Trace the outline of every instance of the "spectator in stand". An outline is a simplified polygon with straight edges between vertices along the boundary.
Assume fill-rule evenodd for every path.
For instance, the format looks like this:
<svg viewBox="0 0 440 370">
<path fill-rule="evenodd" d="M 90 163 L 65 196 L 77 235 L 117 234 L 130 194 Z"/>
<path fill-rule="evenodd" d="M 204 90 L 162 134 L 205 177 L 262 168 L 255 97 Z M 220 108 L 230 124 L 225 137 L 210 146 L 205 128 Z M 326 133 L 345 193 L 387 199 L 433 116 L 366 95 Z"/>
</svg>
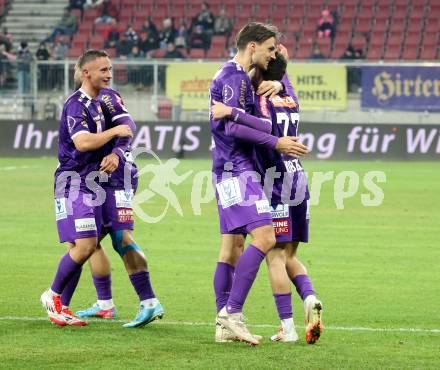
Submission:
<svg viewBox="0 0 440 370">
<path fill-rule="evenodd" d="M 193 19 L 192 21 L 189 39 L 189 48 L 200 48 L 204 49 L 206 55 L 209 48 L 211 44 L 211 39 L 214 29 L 214 18 L 213 14 L 209 11 L 209 7 L 208 3 L 204 2 L 201 5 L 202 9 Z"/>
<path fill-rule="evenodd" d="M 183 17 L 179 21 L 179 26 L 176 32 L 175 44 L 176 48 L 181 48 L 186 49 L 187 45 L 187 40 L 188 30 L 187 26 L 186 21 Z"/>
<path fill-rule="evenodd" d="M 124 31 L 122 27 L 120 27 L 118 21 L 114 18 L 104 31 L 105 47 L 108 48 L 114 48 L 116 47 L 116 43 L 119 41 L 121 33 L 125 32 Z"/>
<path fill-rule="evenodd" d="M 68 9 L 71 10 L 76 9 L 80 10 L 81 18 L 82 20 L 84 13 L 84 8 L 86 1 L 87 0 L 69 0 L 69 4 Z"/>
<path fill-rule="evenodd" d="M 42 61 L 49 60 L 50 56 L 50 54 L 48 50 L 45 42 L 41 42 L 36 52 L 36 59 Z"/>
<path fill-rule="evenodd" d="M 98 7 L 99 6 L 103 3 L 103 0 L 86 0 L 84 7 L 85 9 L 94 8 Z"/>
<path fill-rule="evenodd" d="M 160 48 L 166 48 L 169 42 L 170 43 L 174 43 L 176 35 L 176 30 L 174 26 L 173 22 L 171 18 L 168 18 L 163 21 L 163 28 L 159 33 L 159 44 Z"/>
<path fill-rule="evenodd" d="M 157 39 L 158 37 L 158 33 L 157 28 L 153 21 L 149 18 L 143 22 L 140 32 L 145 32 L 149 34 L 151 36 Z"/>
<path fill-rule="evenodd" d="M 201 10 L 193 19 L 193 25 L 198 26 L 202 26 L 204 32 L 208 32 L 212 34 L 214 27 L 214 20 L 215 20 L 214 16 L 209 10 L 209 5 L 206 1 L 201 4 Z"/>
<path fill-rule="evenodd" d="M 189 37 L 188 53 L 191 49 L 196 48 L 203 49 L 205 53 L 205 58 L 210 47 L 210 39 L 207 33 L 203 31 L 203 27 L 199 25 L 198 26 L 192 27 L 192 31 L 190 36 Z"/>
<path fill-rule="evenodd" d="M 38 80 L 38 86 L 43 89 L 46 89 L 48 86 L 48 81 L 49 65 L 48 65 L 43 64 L 38 66 L 38 73 L 39 71 Z M 45 42 L 40 42 L 39 47 L 36 52 L 36 59 L 40 61 L 44 61 L 49 60 L 50 56 L 50 53 L 47 48 Z"/>
<path fill-rule="evenodd" d="M 225 44 L 225 50 L 229 44 L 229 39 L 232 32 L 232 20 L 226 16 L 225 10 L 226 9 L 222 8 L 219 15 L 215 18 L 214 29 L 214 35 L 224 36 L 226 37 Z"/>
<path fill-rule="evenodd" d="M 322 53 L 319 45 L 318 44 L 314 44 L 311 55 L 310 55 L 309 59 L 315 60 L 319 60 L 326 59 L 326 58 Z"/>
<path fill-rule="evenodd" d="M 0 45 L 5 45 L 5 50 L 6 52 L 10 52 L 12 49 L 12 34 L 9 33 L 6 27 L 3 27 L 2 32 L 2 33 L 0 36 Z"/>
<path fill-rule="evenodd" d="M 214 35 L 230 36 L 232 29 L 232 20 L 226 16 L 226 14 L 224 9 L 223 7 L 220 11 L 219 15 L 215 18 L 214 27 Z"/>
<path fill-rule="evenodd" d="M 17 57 L 17 65 L 18 93 L 23 94 L 28 93 L 30 89 L 30 72 L 31 64 L 34 58 L 31 52 L 29 51 L 27 41 L 22 41 L 18 50 Z"/>
<path fill-rule="evenodd" d="M 101 5 L 100 4 L 97 8 L 99 15 L 95 20 L 95 23 L 111 23 L 113 19 L 118 19 L 118 11 L 117 6 L 113 4 L 111 0 L 104 0 Z"/>
<path fill-rule="evenodd" d="M 64 60 L 67 58 L 69 47 L 64 38 L 60 37 L 56 42 L 53 47 L 52 52 L 52 58 L 56 60 Z"/>
<path fill-rule="evenodd" d="M 128 65 L 128 81 L 134 85 L 135 85 L 137 90 L 144 90 L 147 85 L 147 82 L 149 78 L 147 69 L 145 68 L 148 66 L 138 65 Z M 146 59 L 144 54 L 137 45 L 133 46 L 129 55 L 128 56 L 128 60 L 138 61 Z"/>
<path fill-rule="evenodd" d="M 171 42 L 170 41 L 167 45 L 167 50 L 163 57 L 163 58 L 168 59 L 183 59 L 185 58 L 183 54 L 177 49 L 176 48 L 175 44 Z"/>
<path fill-rule="evenodd" d="M 122 59 L 127 59 L 129 54 L 131 53 L 132 48 L 133 44 L 131 42 L 123 32 L 120 37 L 120 39 L 116 44 L 116 56 Z"/>
<path fill-rule="evenodd" d="M 358 49 L 354 48 L 352 44 L 350 42 L 347 47 L 340 59 L 350 60 L 363 59 L 363 53 L 362 49 Z"/>
<path fill-rule="evenodd" d="M 60 21 L 56 26 L 52 33 L 45 41 L 53 42 L 58 35 L 61 34 L 72 36 L 76 30 L 77 24 L 77 20 L 76 16 L 72 13 L 70 9 L 66 7 L 64 11 L 63 15 Z"/>
<path fill-rule="evenodd" d="M 129 24 L 126 29 L 125 31 L 125 35 L 130 42 L 132 42 L 133 45 L 137 43 L 138 39 L 138 36 L 136 32 L 131 24 Z"/>
<path fill-rule="evenodd" d="M 8 75 L 8 71 L 10 66 L 9 62 L 10 60 L 14 60 L 16 59 L 15 55 L 12 54 L 7 51 L 6 52 L 6 47 L 4 43 L 0 43 L 0 87 L 4 87 L 6 84 L 7 79 Z"/>
<path fill-rule="evenodd" d="M 321 14 L 321 18 L 319 20 L 318 33 L 318 37 L 320 38 L 327 37 L 331 37 L 331 35 L 335 33 L 334 24 L 334 20 L 330 13 L 326 8 L 325 10 L 323 10 Z"/>
<path fill-rule="evenodd" d="M 140 33 L 140 37 L 137 43 L 137 45 L 142 53 L 147 56 L 149 52 L 158 48 L 158 44 L 157 37 L 154 36 L 147 32 L 141 31 Z"/>
</svg>

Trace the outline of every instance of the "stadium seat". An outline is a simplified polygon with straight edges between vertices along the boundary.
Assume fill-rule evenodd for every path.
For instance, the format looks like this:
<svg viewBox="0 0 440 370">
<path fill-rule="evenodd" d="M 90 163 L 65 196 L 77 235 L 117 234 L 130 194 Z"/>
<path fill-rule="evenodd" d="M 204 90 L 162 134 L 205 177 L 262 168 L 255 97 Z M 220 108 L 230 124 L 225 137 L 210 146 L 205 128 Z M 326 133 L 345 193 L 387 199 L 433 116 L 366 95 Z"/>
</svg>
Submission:
<svg viewBox="0 0 440 370">
<path fill-rule="evenodd" d="M 205 58 L 205 53 L 203 49 L 194 49 L 194 48 L 190 50 L 190 57 L 194 59 L 201 59 Z"/>
<path fill-rule="evenodd" d="M 427 47 L 423 47 L 420 54 L 420 59 L 425 60 L 434 60 L 436 59 L 437 51 L 435 48 Z"/>
<path fill-rule="evenodd" d="M 401 50 L 401 45 L 391 45 L 393 46 L 389 46 L 386 51 L 384 57 L 384 59 L 389 60 L 397 60 L 400 58 Z"/>
<path fill-rule="evenodd" d="M 418 58 L 418 46 L 411 47 L 407 46 L 406 46 L 402 54 L 402 59 L 407 60 L 417 60 Z"/>
<path fill-rule="evenodd" d="M 369 60 L 381 60 L 382 58 L 383 48 L 370 48 L 367 53 L 366 59 Z"/>
</svg>

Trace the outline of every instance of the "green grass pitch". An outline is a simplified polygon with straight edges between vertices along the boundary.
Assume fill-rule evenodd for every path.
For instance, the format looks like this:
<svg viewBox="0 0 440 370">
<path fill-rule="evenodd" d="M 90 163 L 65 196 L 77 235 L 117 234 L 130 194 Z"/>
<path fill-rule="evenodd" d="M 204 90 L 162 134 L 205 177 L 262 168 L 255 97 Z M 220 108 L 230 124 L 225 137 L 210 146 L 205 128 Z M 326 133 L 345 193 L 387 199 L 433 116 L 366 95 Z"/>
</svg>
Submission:
<svg viewBox="0 0 440 370">
<path fill-rule="evenodd" d="M 316 289 L 324 304 L 324 334 L 316 346 L 305 344 L 302 305 L 294 292 L 294 318 L 302 340 L 297 344 L 270 343 L 269 338 L 276 330 L 278 320 L 267 278 L 264 264 L 244 308 L 251 330 L 264 336 L 262 344 L 254 348 L 241 343 L 217 344 L 213 341 L 215 309 L 212 282 L 219 242 L 216 207 L 214 201 L 201 206 L 202 216 L 194 215 L 191 204 L 192 175 L 180 185 L 172 187 L 182 205 L 183 217 L 171 208 L 161 223 L 149 224 L 137 220 L 135 238 L 147 255 L 154 288 L 166 311 L 165 318 L 138 330 L 121 329 L 122 322 L 131 319 L 137 311 L 138 302 L 121 262 L 111 248 L 109 240 L 103 241 L 113 264 L 114 299 L 120 312 L 119 321 L 92 321 L 88 327 L 55 327 L 48 322 L 39 301 L 40 293 L 49 286 L 59 259 L 65 249 L 57 241 L 52 198 L 54 159 L 17 159 L 1 158 L 0 163 L 1 208 L 0 213 L 0 368 L 87 369 L 125 368 L 164 369 L 194 368 L 199 369 L 436 369 L 440 368 L 440 164 L 433 162 L 304 162 L 308 171 L 356 171 L 362 177 L 369 170 L 385 171 L 387 182 L 380 185 L 386 197 L 379 207 L 363 207 L 359 197 L 367 191 L 361 183 L 355 195 L 345 201 L 343 210 L 336 209 L 332 181 L 322 185 L 319 205 L 311 207 L 311 243 L 300 247 L 299 255 L 308 268 Z M 96 298 L 87 266 L 72 302 L 73 310 L 88 307 Z M 211 162 L 183 160 L 177 168 L 177 172 L 209 170 Z M 159 215 L 164 206 L 164 199 L 157 195 L 142 207 L 152 215 Z M 148 186 L 148 177 L 141 181 L 140 190 Z"/>
</svg>

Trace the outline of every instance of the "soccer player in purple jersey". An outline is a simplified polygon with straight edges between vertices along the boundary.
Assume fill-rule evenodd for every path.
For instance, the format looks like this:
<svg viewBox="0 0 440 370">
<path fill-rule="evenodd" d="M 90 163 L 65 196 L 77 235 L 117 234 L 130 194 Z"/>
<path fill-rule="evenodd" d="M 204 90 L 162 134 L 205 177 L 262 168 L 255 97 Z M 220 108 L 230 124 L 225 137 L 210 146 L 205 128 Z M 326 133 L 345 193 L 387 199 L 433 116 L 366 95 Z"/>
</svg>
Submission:
<svg viewBox="0 0 440 370">
<path fill-rule="evenodd" d="M 138 314 L 132 322 L 122 325 L 127 328 L 141 327 L 163 316 L 164 310 L 154 293 L 150 280 L 145 255 L 135 241 L 133 236 L 134 222 L 132 199 L 137 187 L 137 170 L 131 154 L 131 137 L 124 137 L 111 141 L 104 146 L 102 155 L 105 156 L 111 153 L 115 153 L 120 157 L 119 166 L 110 176 L 109 181 L 102 184 L 106 192 L 106 199 L 102 207 L 103 227 L 102 240 L 106 234 L 110 234 L 114 250 L 119 254 L 123 261 L 131 282 L 140 300 L 140 308 Z M 110 262 L 104 249 L 99 245 L 89 261 L 98 300 L 91 308 L 76 313 L 80 317 L 92 317 L 111 318 L 116 316 L 116 309 L 112 299 Z M 119 93 L 113 89 L 105 88 L 100 91 L 99 99 L 105 118 L 106 126 L 111 128 L 120 125 L 128 125 L 134 134 L 136 130 L 135 123 L 125 107 Z M 130 171 L 129 184 L 125 183 L 124 170 Z"/>
<path fill-rule="evenodd" d="M 77 63 L 82 72 L 83 82 L 80 89 L 70 96 L 65 102 L 60 123 L 58 153 L 59 165 L 55 172 L 55 206 L 57 226 L 60 242 L 68 242 L 70 249 L 61 259 L 51 287 L 41 294 L 41 303 L 46 310 L 50 321 L 60 326 L 71 325 L 86 325 L 84 321 L 78 319 L 69 311 L 68 306 L 62 307 L 61 295 L 70 281 L 78 281 L 82 267 L 97 247 L 101 226 L 101 207 L 97 205 L 100 201 L 94 179 L 99 175 L 99 171 L 110 173 L 117 168 L 119 160 L 117 155 L 111 154 L 103 159 L 99 149 L 113 138 L 132 136 L 130 128 L 126 125 L 121 125 L 105 131 L 105 122 L 101 107 L 97 99 L 100 90 L 108 86 L 112 76 L 110 60 L 106 52 L 98 50 L 88 50 L 79 59 Z M 69 284 L 73 294 L 76 284 Z"/>
<path fill-rule="evenodd" d="M 323 329 L 321 316 L 322 312 L 322 304 L 317 298 L 306 269 L 296 256 L 299 242 L 308 243 L 309 225 L 309 195 L 306 175 L 298 157 L 286 155 L 256 147 L 258 162 L 263 173 L 274 167 L 276 171 L 281 173 L 281 177 L 274 179 L 272 194 L 266 194 L 271 200 L 272 214 L 277 243 L 274 249 L 269 252 L 267 260 L 273 293 L 281 322 L 280 331 L 270 339 L 274 341 L 293 342 L 298 339 L 293 321 L 290 285 L 291 280 L 304 303 L 306 322 L 306 342 L 312 344 L 319 339 Z M 272 119 L 272 134 L 278 137 L 287 136 L 298 137 L 299 105 L 297 97 L 288 81 L 285 92 L 281 92 L 271 99 L 261 96 L 256 101 L 258 110 L 266 117 Z M 268 69 L 262 72 L 262 80 L 281 80 L 286 73 L 287 60 L 282 53 L 277 53 L 277 58 L 270 62 Z"/>
<path fill-rule="evenodd" d="M 296 254 L 298 242 L 308 242 L 308 226 L 309 220 L 307 179 L 298 157 L 301 153 L 296 156 L 289 156 L 260 147 L 256 147 L 259 171 L 264 175 L 270 174 L 269 168 L 274 170 L 282 176 L 273 176 L 272 194 L 266 194 L 271 201 L 273 224 L 277 241 L 276 247 L 268 252 L 267 257 L 270 278 L 275 301 L 281 322 L 281 327 L 278 333 L 270 338 L 274 341 L 295 342 L 299 339 L 294 328 L 289 277 L 295 285 L 299 295 L 303 299 L 306 316 L 306 342 L 315 343 L 319 338 L 323 329 L 321 319 L 322 304 L 316 297 L 313 287 L 303 264 L 297 259 Z M 269 99 L 262 95 L 256 100 L 257 110 L 272 121 L 272 134 L 278 137 L 289 135 L 297 137 L 297 126 L 299 118 L 299 106 L 297 98 L 286 76 L 287 61 L 282 54 L 277 53 L 277 58 L 271 61 L 267 69 L 256 74 L 253 83 L 257 86 L 263 86 L 262 79 L 266 81 L 283 80 L 286 90 Z M 231 116 L 232 109 L 225 106 L 221 107 L 219 102 L 216 107 L 219 116 Z M 287 55 L 285 48 L 280 45 L 281 50 Z M 235 250 L 239 252 L 241 248 L 238 244 Z"/>
<path fill-rule="evenodd" d="M 269 62 L 275 58 L 277 31 L 275 27 L 252 22 L 239 31 L 237 38 L 238 53 L 232 61 L 226 63 L 215 75 L 210 87 L 210 107 L 217 102 L 222 102 L 232 107 L 232 119 L 218 119 L 213 114 L 210 121 L 213 140 L 213 174 L 216 191 L 222 241 L 220 253 L 214 279 L 214 284 L 227 281 L 230 287 L 227 300 L 217 299 L 217 323 L 231 332 L 234 337 L 254 345 L 258 344 L 259 340 L 249 332 L 243 321 L 242 309 L 249 291 L 255 279 L 261 263 L 267 252 L 276 244 L 269 204 L 261 185 L 252 175 L 257 175 L 254 163 L 254 145 L 258 145 L 292 155 L 296 154 L 295 140 L 286 136 L 279 138 L 253 128 L 252 124 L 263 125 L 270 131 L 270 122 L 259 119 L 251 119 L 250 128 L 240 123 L 243 118 L 247 118 L 255 112 L 254 93 L 247 73 L 255 66 L 266 69 Z M 228 263 L 230 256 L 237 239 L 247 233 L 251 234 L 252 242 L 240 257 L 235 268 Z M 255 202 L 249 200 L 257 198 Z"/>
</svg>

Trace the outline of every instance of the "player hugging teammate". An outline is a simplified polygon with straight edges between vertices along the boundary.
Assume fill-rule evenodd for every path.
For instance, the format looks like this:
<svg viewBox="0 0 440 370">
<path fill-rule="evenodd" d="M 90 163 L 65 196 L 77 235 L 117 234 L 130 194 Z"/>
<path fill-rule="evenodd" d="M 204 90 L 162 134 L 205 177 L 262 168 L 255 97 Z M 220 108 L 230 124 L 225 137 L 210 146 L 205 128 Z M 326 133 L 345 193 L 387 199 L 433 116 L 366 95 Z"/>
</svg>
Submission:
<svg viewBox="0 0 440 370">
<path fill-rule="evenodd" d="M 316 343 L 323 330 L 321 319 L 322 303 L 317 299 L 304 265 L 295 257 L 299 242 L 307 242 L 309 221 L 307 179 L 298 157 L 307 154 L 307 148 L 298 142 L 299 103 L 286 74 L 286 50 L 277 44 L 277 30 L 272 26 L 259 23 L 250 23 L 239 31 L 237 38 L 238 53 L 233 60 L 225 64 L 215 76 L 211 85 L 211 128 L 214 144 L 213 153 L 213 173 L 215 177 L 222 242 L 214 279 L 217 308 L 216 327 L 216 341 L 221 342 L 240 340 L 255 345 L 260 342 L 261 337 L 250 333 L 245 324 L 242 310 L 245 300 L 259 269 L 262 260 L 266 258 L 274 297 L 281 322 L 280 330 L 270 338 L 274 341 L 296 342 L 298 338 L 293 321 L 290 281 L 294 284 L 304 303 L 307 324 L 306 339 L 308 343 Z M 243 244 L 248 233 L 252 236 L 252 243 L 243 251 Z M 255 100 L 252 82 L 260 96 Z"/>
</svg>

